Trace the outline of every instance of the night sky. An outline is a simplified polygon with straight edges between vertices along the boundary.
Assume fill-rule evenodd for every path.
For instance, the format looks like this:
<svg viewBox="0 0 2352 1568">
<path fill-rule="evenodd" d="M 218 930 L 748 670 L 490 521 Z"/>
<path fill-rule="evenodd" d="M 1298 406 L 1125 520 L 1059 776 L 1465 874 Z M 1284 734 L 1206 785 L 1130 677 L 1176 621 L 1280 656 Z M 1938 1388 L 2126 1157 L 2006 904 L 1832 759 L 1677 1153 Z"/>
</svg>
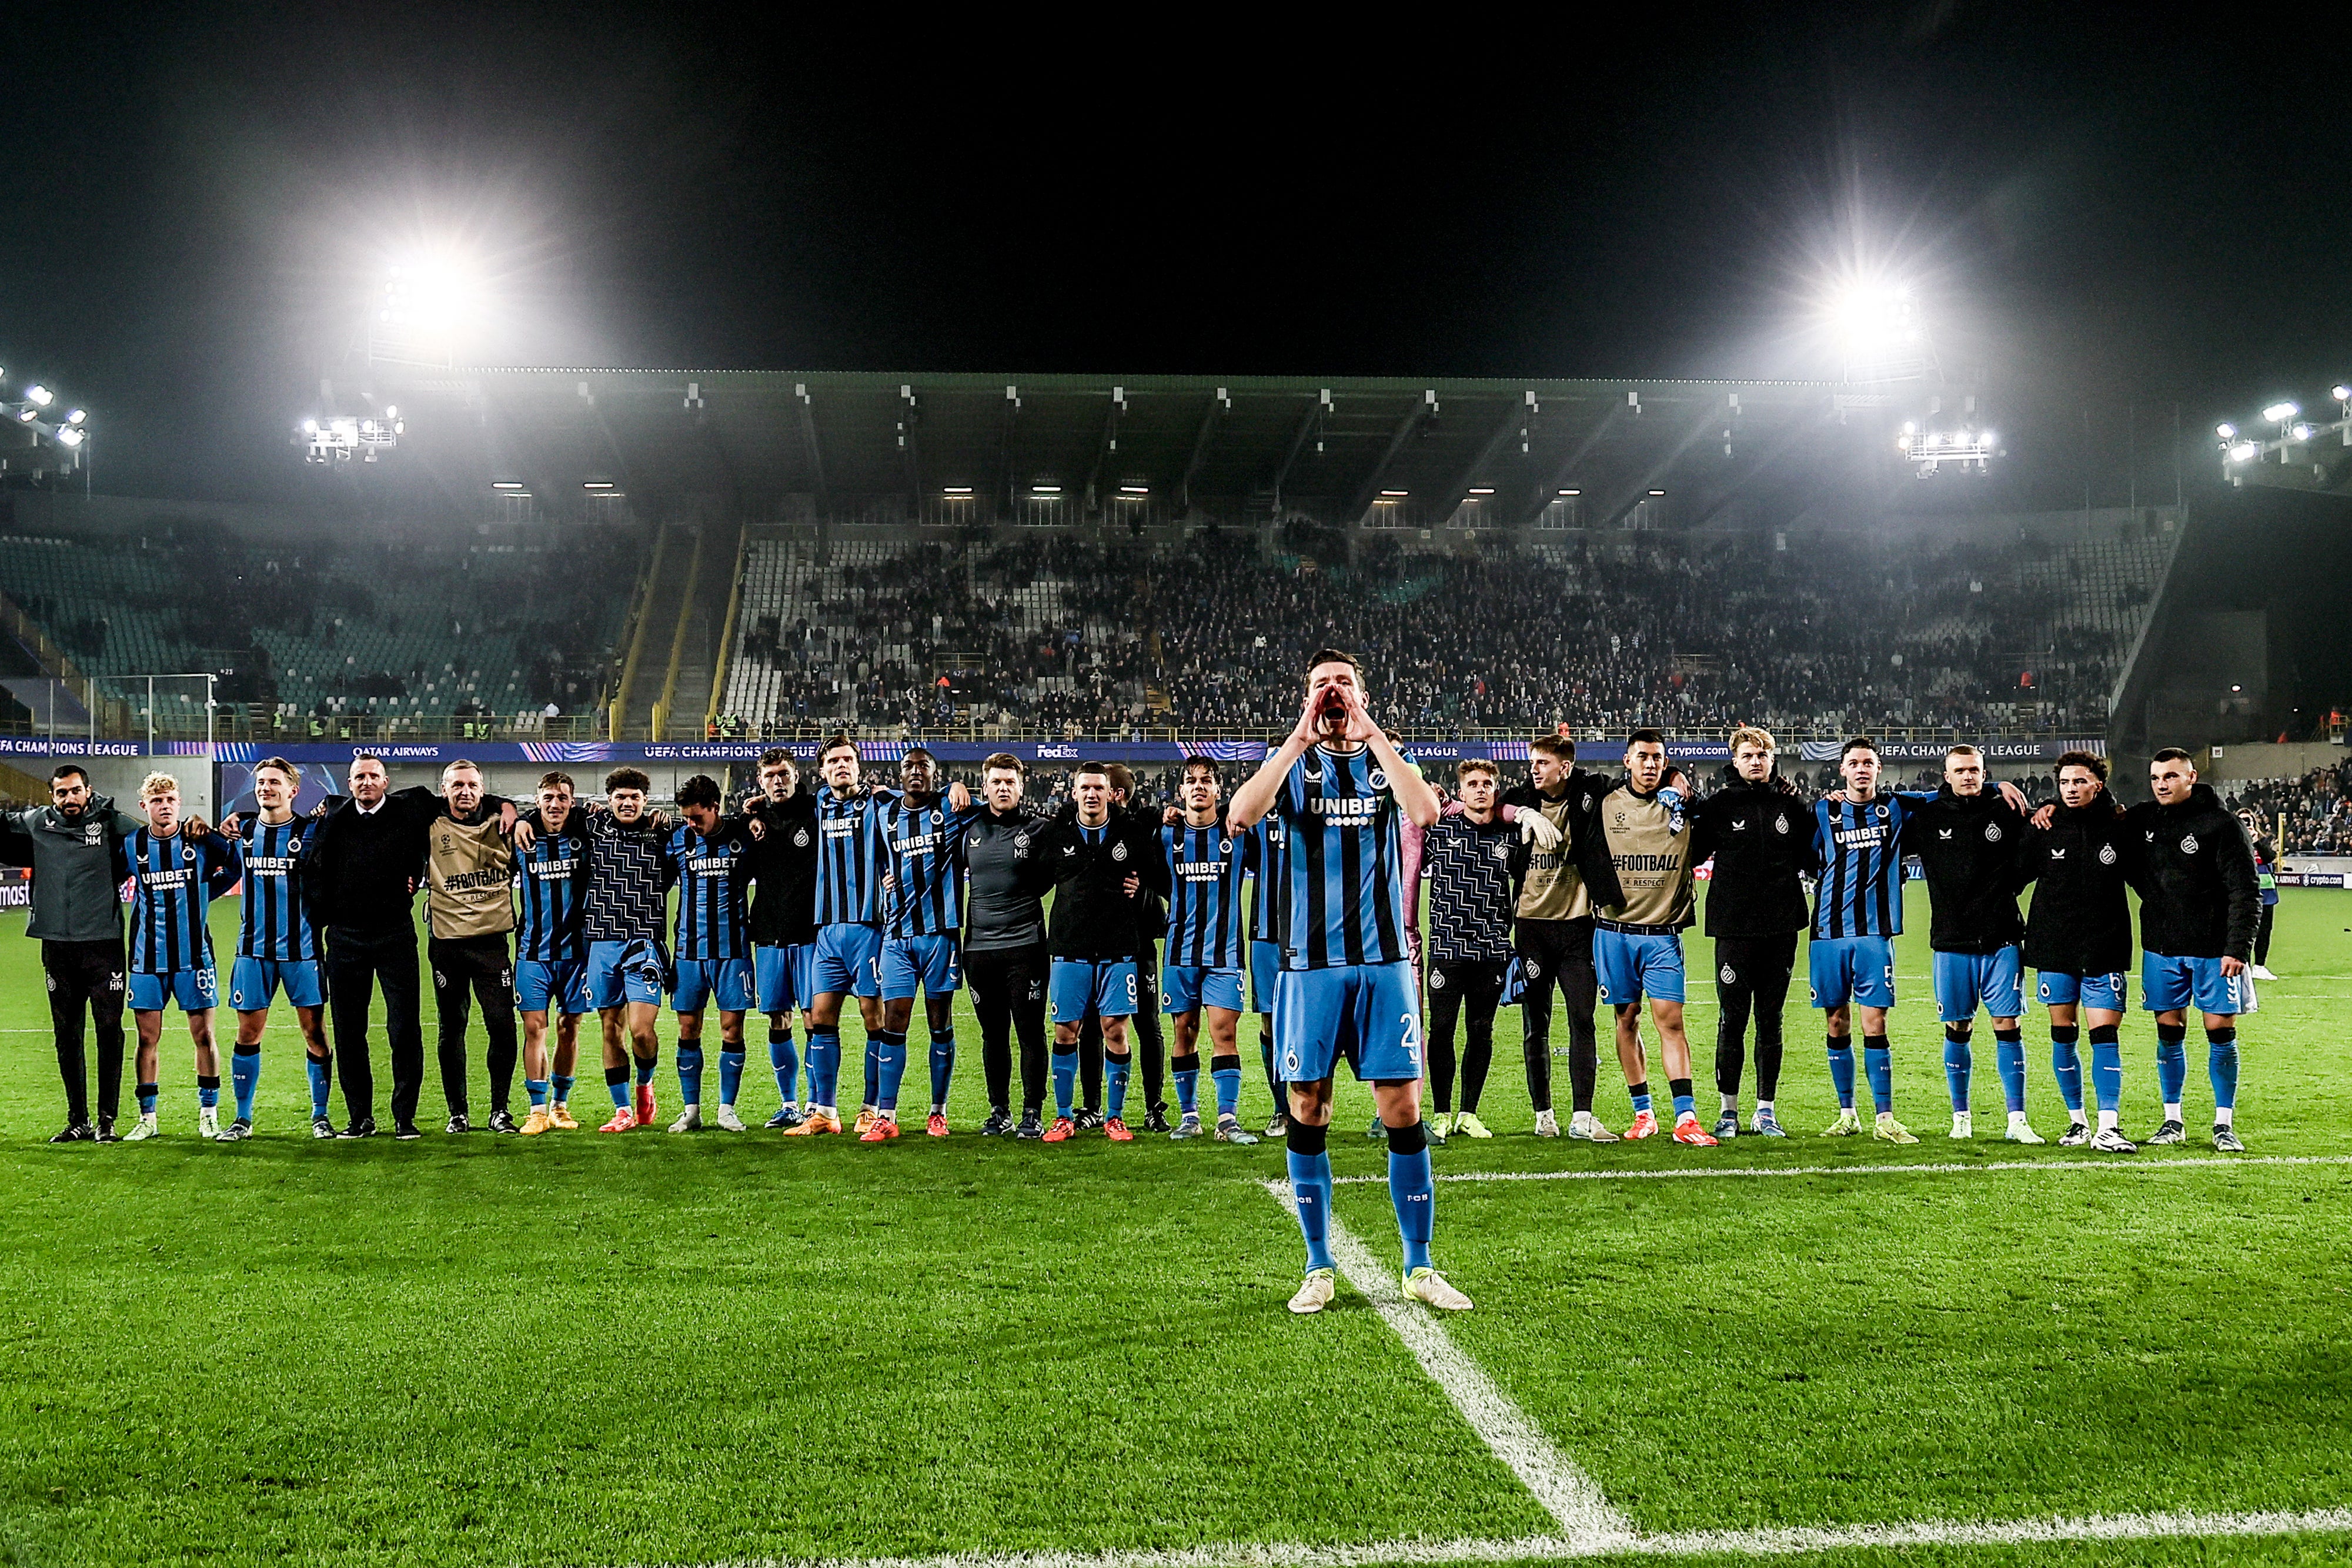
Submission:
<svg viewBox="0 0 2352 1568">
<path fill-rule="evenodd" d="M 2104 502 L 2128 408 L 2165 440 L 2178 402 L 2201 473 L 2212 420 L 2352 374 L 2343 50 L 2316 29 L 2126 7 L 1951 4 L 1790 7 L 1751 4 L 1720 11 L 1628 7 L 1625 25 L 1524 23 L 1475 9 L 1314 14 L 1304 39 L 1268 11 L 1165 10 L 1026 31 L 1000 10 L 962 32 L 918 9 L 766 12 L 730 21 L 716 8 L 288 7 L 205 15 L 16 14 L 6 26 L 11 173 L 0 185 L 0 364 L 53 380 L 94 412 L 100 487 L 152 496 L 271 497 L 302 479 L 285 442 L 389 259 L 427 245 L 462 247 L 490 279 L 470 359 L 485 361 L 913 371 L 1760 376 L 1833 373 L 1817 322 L 1825 290 L 1846 269 L 1914 281 L 1947 364 L 1982 366 L 2016 457 L 2015 485 L 2080 504 L 2086 407 Z"/>
</svg>

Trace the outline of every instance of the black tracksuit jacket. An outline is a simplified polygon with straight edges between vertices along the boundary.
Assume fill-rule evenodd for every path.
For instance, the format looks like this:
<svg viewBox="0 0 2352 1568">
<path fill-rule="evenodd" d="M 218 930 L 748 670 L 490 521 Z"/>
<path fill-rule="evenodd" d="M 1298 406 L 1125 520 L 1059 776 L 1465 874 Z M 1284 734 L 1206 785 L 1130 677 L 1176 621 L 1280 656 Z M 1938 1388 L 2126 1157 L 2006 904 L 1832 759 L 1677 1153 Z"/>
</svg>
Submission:
<svg viewBox="0 0 2352 1568">
<path fill-rule="evenodd" d="M 2021 871 L 2035 885 L 2025 928 L 2024 962 L 2035 969 L 2078 976 L 2118 974 L 2128 969 L 2133 946 L 2129 907 L 2125 893 L 2137 865 L 2137 838 L 2112 796 L 2104 790 L 2082 809 L 2057 804 L 2048 828 L 2029 830 Z"/>
<path fill-rule="evenodd" d="M 2174 957 L 2233 957 L 2249 960 L 2260 914 L 2260 896 L 2252 848 L 2242 825 L 2221 803 L 2210 786 L 2199 782 L 2187 800 L 2172 807 L 2147 801 L 2127 811 L 2128 830 L 2138 837 L 2137 888 L 2141 895 L 2141 946 L 2145 951 Z"/>
<path fill-rule="evenodd" d="M 1981 955 L 2020 943 L 2025 931 L 2017 908 L 2029 822 L 1990 785 L 1979 796 L 1959 797 L 1946 783 L 1933 800 L 1910 817 L 1902 830 L 1901 851 L 1919 856 L 1926 869 L 1931 901 L 1930 946 L 1933 951 Z"/>
<path fill-rule="evenodd" d="M 1024 851 L 1017 850 L 1024 886 L 1034 896 L 1054 895 L 1047 925 L 1047 946 L 1052 957 L 1096 962 L 1135 957 L 1139 944 L 1139 899 L 1124 891 L 1129 875 L 1150 881 L 1150 858 L 1158 854 L 1157 844 L 1138 827 L 1141 816 L 1114 811 L 1098 842 L 1090 842 L 1073 813 L 1036 826 Z"/>
<path fill-rule="evenodd" d="M 1801 876 L 1822 870 L 1810 809 L 1776 773 L 1760 783 L 1750 783 L 1727 764 L 1722 788 L 1695 808 L 1690 860 L 1695 866 L 1714 859 L 1705 903 L 1705 931 L 1709 937 L 1754 938 L 1804 930 L 1811 917 Z"/>
</svg>

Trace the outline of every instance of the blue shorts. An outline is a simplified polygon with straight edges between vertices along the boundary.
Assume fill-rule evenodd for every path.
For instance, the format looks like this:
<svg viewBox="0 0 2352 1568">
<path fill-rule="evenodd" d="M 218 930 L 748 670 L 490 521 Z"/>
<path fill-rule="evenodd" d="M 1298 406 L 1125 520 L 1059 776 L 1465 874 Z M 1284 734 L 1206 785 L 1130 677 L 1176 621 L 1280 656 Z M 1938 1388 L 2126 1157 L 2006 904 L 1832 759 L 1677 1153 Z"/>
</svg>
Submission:
<svg viewBox="0 0 2352 1568">
<path fill-rule="evenodd" d="M 1812 1007 L 1826 1009 L 1847 1003 L 1882 1009 L 1895 1005 L 1892 939 L 1879 936 L 1839 938 L 1814 938 L 1808 947 L 1809 976 Z"/>
<path fill-rule="evenodd" d="M 632 942 L 603 941 L 590 943 L 585 966 L 584 985 L 590 1005 L 597 1010 L 630 1003 L 659 1007 L 666 977 L 660 952 L 651 942 L 640 940 Z"/>
<path fill-rule="evenodd" d="M 720 1011 L 740 1013 L 750 1009 L 753 992 L 753 975 L 749 959 L 692 960 L 683 959 L 677 961 L 672 992 L 672 1009 L 678 1014 L 699 1014 L 714 998 Z"/>
<path fill-rule="evenodd" d="M 318 960 L 274 961 L 247 956 L 236 957 L 232 969 L 230 1007 L 239 1011 L 266 1010 L 281 988 L 289 1004 L 299 1008 L 319 1008 L 324 1001 Z"/>
<path fill-rule="evenodd" d="M 208 967 L 201 969 L 184 969 L 163 974 L 131 973 L 128 977 L 128 1004 L 134 1012 L 162 1011 L 167 1002 L 175 1002 L 184 1013 L 215 1009 L 217 1001 L 216 970 Z"/>
<path fill-rule="evenodd" d="M 2232 1016 L 2251 1011 L 2252 988 L 2242 972 L 2237 977 L 2224 977 L 2219 957 L 2172 957 L 2147 951 L 2143 956 L 2141 980 L 2144 1009 L 2151 1013 L 2186 1009 L 2192 1004 L 2204 1013 Z"/>
<path fill-rule="evenodd" d="M 1132 958 L 1098 961 L 1076 960 L 1055 957 L 1051 963 L 1049 988 L 1050 1018 L 1056 1022 L 1080 1022 L 1089 1012 L 1103 1017 L 1127 1017 L 1138 1012 L 1139 976 Z"/>
<path fill-rule="evenodd" d="M 1282 967 L 1282 949 L 1280 944 L 1268 941 L 1254 941 L 1250 944 L 1248 962 L 1252 1010 L 1263 1014 L 1271 1014 L 1274 1009 L 1276 993 L 1276 978 Z"/>
<path fill-rule="evenodd" d="M 586 963 L 582 959 L 537 960 L 518 960 L 515 966 L 515 988 L 518 1011 L 525 1013 L 557 1011 L 563 1015 L 579 1016 L 593 1010 L 589 1000 Z"/>
<path fill-rule="evenodd" d="M 1685 998 L 1685 969 L 1678 933 L 1635 934 L 1596 928 L 1592 939 L 1592 956 L 1599 984 L 1599 1000 L 1620 1006 L 1639 1001 L 1643 997 L 1679 1003 Z"/>
<path fill-rule="evenodd" d="M 1241 969 L 1163 965 L 1161 986 L 1164 1011 L 1171 1014 L 1187 1014 L 1203 1007 L 1231 1010 L 1237 1013 L 1243 1010 L 1243 978 Z"/>
<path fill-rule="evenodd" d="M 856 924 L 836 924 L 821 926 L 812 955 L 809 968 L 809 1000 L 825 994 L 847 995 L 864 998 L 879 997 L 879 959 L 883 937 L 877 926 Z"/>
<path fill-rule="evenodd" d="M 1942 1021 L 1951 1025 L 1973 1019 L 1979 1005 L 1990 1018 L 2019 1018 L 2023 1010 L 2021 949 L 2013 945 L 1982 955 L 1939 952 L 1932 954 L 1933 983 Z"/>
<path fill-rule="evenodd" d="M 881 994 L 886 998 L 912 998 L 919 986 L 928 998 L 950 995 L 961 988 L 960 939 L 951 934 L 887 939 L 882 946 L 879 968 Z"/>
<path fill-rule="evenodd" d="M 815 946 L 812 944 L 755 946 L 752 954 L 757 1010 L 778 1015 L 796 1007 L 805 1009 L 814 1002 L 815 993 L 812 988 Z"/>
<path fill-rule="evenodd" d="M 1339 1061 L 1346 1059 L 1359 1081 L 1418 1081 L 1423 1071 L 1423 1035 L 1412 964 L 1402 961 L 1389 964 L 1339 967 L 1281 973 L 1276 990 L 1277 1063 L 1284 1082 L 1312 1083 L 1333 1076 Z"/>
<path fill-rule="evenodd" d="M 2088 1009 L 2123 1011 L 2126 1004 L 2126 988 L 2125 973 L 2081 976 L 2045 970 L 2038 972 L 2037 992 L 2040 1001 L 2045 1005 L 2079 1005 Z"/>
</svg>

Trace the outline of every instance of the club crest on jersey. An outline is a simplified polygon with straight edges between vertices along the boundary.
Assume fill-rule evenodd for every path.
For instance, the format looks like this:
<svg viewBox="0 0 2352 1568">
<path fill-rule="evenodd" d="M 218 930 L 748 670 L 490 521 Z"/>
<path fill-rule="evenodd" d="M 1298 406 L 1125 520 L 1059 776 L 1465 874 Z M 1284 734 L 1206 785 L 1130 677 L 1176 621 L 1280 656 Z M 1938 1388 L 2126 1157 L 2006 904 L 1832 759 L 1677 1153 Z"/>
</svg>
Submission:
<svg viewBox="0 0 2352 1568">
<path fill-rule="evenodd" d="M 181 849 L 180 857 L 184 862 L 192 862 L 197 858 L 192 846 L 184 844 Z"/>
<path fill-rule="evenodd" d="M 1790 830 L 1789 821 L 1785 815 L 1776 816 L 1774 823 L 1775 831 L 1782 834 L 1788 833 Z"/>
<path fill-rule="evenodd" d="M 1887 818 L 1888 812 L 1886 805 L 1881 804 L 1874 808 L 1874 814 L 1882 820 Z"/>
<path fill-rule="evenodd" d="M 2114 844 L 2102 844 L 2098 856 L 2100 862 L 2104 865 L 2114 865 L 2117 858 Z"/>
<path fill-rule="evenodd" d="M 1128 857 L 1128 848 L 1124 841 L 1113 843 L 1110 852 L 1110 859 L 1116 862 L 1123 862 Z"/>
<path fill-rule="evenodd" d="M 1443 988 L 1446 983 L 1444 973 L 1441 970 L 1432 972 L 1429 982 L 1430 988 L 1433 990 Z"/>
<path fill-rule="evenodd" d="M 1538 960 L 1533 957 L 1528 957 L 1524 960 L 1524 971 L 1527 976 L 1531 978 L 1538 977 L 1540 972 L 1540 965 Z"/>
<path fill-rule="evenodd" d="M 1507 862 L 1510 852 L 1507 842 L 1498 841 L 1493 848 L 1491 852 L 1494 859 L 1499 862 Z"/>
<path fill-rule="evenodd" d="M 2000 842 L 2003 836 L 2002 829 L 1998 822 L 1987 822 L 1984 832 L 1988 842 Z"/>
<path fill-rule="evenodd" d="M 939 828 L 942 822 L 941 813 L 934 809 L 929 814 L 929 825 L 935 829 Z"/>
<path fill-rule="evenodd" d="M 1220 841 L 1220 854 L 1230 855 L 1234 847 L 1234 840 L 1227 836 Z"/>
<path fill-rule="evenodd" d="M 84 841 L 86 844 L 98 844 L 100 841 L 100 829 L 95 822 L 86 826 Z"/>
<path fill-rule="evenodd" d="M 2195 835 L 2191 833 L 2184 837 L 2179 845 L 2180 853 L 2192 854 L 2198 852 L 2199 841 Z"/>
<path fill-rule="evenodd" d="M 1725 963 L 1718 969 L 1718 978 L 1723 984 L 1731 985 L 1738 983 L 1736 971 L 1730 964 Z"/>
<path fill-rule="evenodd" d="M 1384 770 L 1379 768 L 1374 768 L 1368 776 L 1368 781 L 1370 787 L 1376 789 L 1388 788 L 1388 779 Z"/>
<path fill-rule="evenodd" d="M 811 841 L 811 835 L 804 827 L 795 831 L 793 841 L 795 847 L 803 848 L 807 847 Z"/>
</svg>

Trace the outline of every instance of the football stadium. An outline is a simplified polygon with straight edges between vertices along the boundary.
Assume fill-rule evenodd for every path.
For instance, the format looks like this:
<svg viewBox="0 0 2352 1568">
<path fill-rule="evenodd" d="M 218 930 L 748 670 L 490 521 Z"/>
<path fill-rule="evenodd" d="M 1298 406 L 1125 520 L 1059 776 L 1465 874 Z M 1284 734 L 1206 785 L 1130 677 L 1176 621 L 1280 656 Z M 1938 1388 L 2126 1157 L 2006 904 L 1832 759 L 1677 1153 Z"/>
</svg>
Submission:
<svg viewBox="0 0 2352 1568">
<path fill-rule="evenodd" d="M 2278 192 L 2232 194 L 2154 263 L 2133 214 L 2171 207 L 2178 137 L 2209 134 L 2265 91 L 2251 75 L 2126 109 L 2096 154 L 2078 131 L 2117 62 L 2052 26 L 1940 7 L 1807 23 L 1842 49 L 1833 258 L 1790 263 L 1718 184 L 1588 178 L 1611 137 L 1529 109 L 1383 170 L 1370 120 L 1326 134 L 1423 293 L 1335 263 L 1310 323 L 1262 308 L 1305 246 L 1341 255 L 1355 219 L 1289 217 L 1285 258 L 1152 255 L 1118 283 L 1070 233 L 982 239 L 1048 176 L 1113 188 L 1123 154 L 958 147 L 955 115 L 865 133 L 820 42 L 750 26 L 737 54 L 652 21 L 383 20 L 353 59 L 274 79 L 263 20 L 114 41 L 37 89 L 51 120 L 133 83 L 163 110 L 99 133 L 132 178 L 97 193 L 38 172 L 0 206 L 0 263 L 49 245 L 111 286 L 185 266 L 188 298 L 110 319 L 15 296 L 0 325 L 0 1271 L 12 1358 L 0 1408 L 0 1562 L 1331 1568 L 1566 1561 L 2309 1563 L 2352 1552 L 2352 341 L 2317 312 L 2216 312 L 2179 292 L 2236 264 L 2223 228 L 2290 256 L 2352 236 Z M 1559 310 L 1455 256 L 1452 200 L 1573 207 L 1630 252 L 1675 233 L 1787 273 L 1772 292 L 1672 267 Z M 1688 128 L 1642 85 L 1824 70 L 1790 42 L 1729 21 L 1593 89 L 1641 126 Z M 1815 110 L 1739 87 L 1773 160 L 1818 132 Z M 1231 219 L 1266 225 L 1302 172 L 1234 172 Z M 835 112 L 794 127 L 754 108 L 775 82 Z M 2024 108 L 1997 133 L 1972 118 L 1996 77 Z M 2130 57 L 2147 80 L 2185 66 L 2188 33 Z M 774 272 L 727 283 L 730 246 Z"/>
</svg>

